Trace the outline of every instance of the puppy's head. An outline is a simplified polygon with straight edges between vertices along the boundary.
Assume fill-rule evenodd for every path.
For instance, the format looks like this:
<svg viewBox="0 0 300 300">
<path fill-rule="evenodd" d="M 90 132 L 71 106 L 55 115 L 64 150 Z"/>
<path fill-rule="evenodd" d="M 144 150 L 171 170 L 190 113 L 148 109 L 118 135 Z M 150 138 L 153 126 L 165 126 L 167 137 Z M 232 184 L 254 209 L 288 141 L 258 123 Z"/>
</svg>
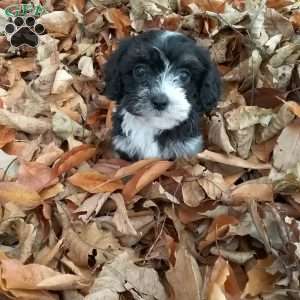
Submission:
<svg viewBox="0 0 300 300">
<path fill-rule="evenodd" d="M 216 67 L 211 61 L 207 50 L 199 47 L 193 40 L 179 33 L 165 31 L 153 30 L 121 41 L 119 48 L 110 58 L 105 67 L 105 75 L 106 85 L 105 94 L 118 103 L 120 107 L 132 114 L 144 118 L 149 124 L 159 129 L 171 129 L 187 119 L 192 111 L 203 113 L 211 110 L 217 102 L 220 92 L 220 80 Z"/>
</svg>

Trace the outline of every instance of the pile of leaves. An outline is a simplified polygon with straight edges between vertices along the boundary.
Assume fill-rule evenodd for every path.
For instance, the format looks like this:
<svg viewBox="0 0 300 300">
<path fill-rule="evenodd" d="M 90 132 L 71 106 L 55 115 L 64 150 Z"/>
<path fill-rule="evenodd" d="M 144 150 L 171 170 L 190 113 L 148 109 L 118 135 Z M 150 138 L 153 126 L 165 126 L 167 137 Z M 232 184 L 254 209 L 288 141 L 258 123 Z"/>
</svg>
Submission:
<svg viewBox="0 0 300 300">
<path fill-rule="evenodd" d="M 231 300 L 246 299 L 287 300 L 300 298 L 300 89 L 300 2 L 295 0 L 88 0 L 40 1 L 48 11 L 39 20 L 47 30 L 37 49 L 28 47 L 12 48 L 4 36 L 0 37 L 0 299 L 49 300 L 138 299 Z M 200 44 L 209 48 L 223 78 L 223 94 L 217 109 L 203 119 L 203 131 L 207 149 L 190 160 L 162 161 L 153 158 L 132 163 L 116 158 L 110 147 L 111 117 L 116 104 L 103 96 L 103 65 L 117 46 L 118 40 L 153 27 L 179 31 L 191 36 Z M 6 0 L 0 2 L 0 22 L 2 29 L 6 22 L 4 8 L 16 1 Z"/>
</svg>

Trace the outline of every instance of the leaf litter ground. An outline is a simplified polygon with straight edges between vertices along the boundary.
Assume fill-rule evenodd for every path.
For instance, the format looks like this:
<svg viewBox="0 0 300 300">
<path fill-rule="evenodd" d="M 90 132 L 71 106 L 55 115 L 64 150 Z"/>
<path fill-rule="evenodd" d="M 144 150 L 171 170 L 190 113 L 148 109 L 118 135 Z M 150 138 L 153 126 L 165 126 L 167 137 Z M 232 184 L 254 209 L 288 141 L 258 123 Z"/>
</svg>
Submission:
<svg viewBox="0 0 300 300">
<path fill-rule="evenodd" d="M 295 0 L 183 0 L 179 1 L 155 0 L 74 0 L 56 1 L 41 1 L 49 12 L 39 19 L 47 31 L 37 49 L 22 47 L 17 50 L 11 47 L 4 36 L 0 37 L 0 298 L 32 300 L 85 299 L 144 299 L 227 300 L 250 299 L 279 300 L 300 299 L 299 267 L 300 261 L 300 56 L 300 2 Z M 180 31 L 192 37 L 199 43 L 209 48 L 223 78 L 223 95 L 217 109 L 202 120 L 207 149 L 192 159 L 173 162 L 152 159 L 131 163 L 115 158 L 110 147 L 111 118 L 116 104 L 103 96 L 103 65 L 116 47 L 119 39 L 153 27 Z M 16 1 L 6 0 L 0 2 L 2 30 L 6 22 L 4 8 Z"/>
</svg>

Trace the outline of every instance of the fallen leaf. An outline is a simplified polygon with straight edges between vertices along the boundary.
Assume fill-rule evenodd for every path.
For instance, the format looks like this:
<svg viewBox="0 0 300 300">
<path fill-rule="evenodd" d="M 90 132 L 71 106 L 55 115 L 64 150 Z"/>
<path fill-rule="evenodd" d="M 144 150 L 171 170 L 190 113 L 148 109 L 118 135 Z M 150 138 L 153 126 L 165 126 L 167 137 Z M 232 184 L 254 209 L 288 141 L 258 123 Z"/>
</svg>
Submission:
<svg viewBox="0 0 300 300">
<path fill-rule="evenodd" d="M 39 22 L 46 28 L 47 32 L 52 33 L 59 34 L 59 36 L 67 36 L 70 32 L 72 28 L 75 24 L 76 23 L 76 19 L 74 15 L 66 11 L 54 11 L 52 12 L 44 15 L 39 18 Z"/>
<path fill-rule="evenodd" d="M 228 262 L 221 257 L 218 257 L 213 267 L 207 288 L 207 291 L 206 291 L 208 299 L 211 300 L 241 299 L 241 292 L 236 278 Z"/>
<path fill-rule="evenodd" d="M 271 183 L 260 183 L 259 181 L 255 180 L 251 180 L 236 186 L 231 192 L 231 200 L 235 204 L 237 204 L 241 202 L 249 202 L 253 200 L 254 201 L 263 202 L 267 201 L 268 202 L 273 202 L 274 198 L 274 194 L 273 187 Z"/>
<path fill-rule="evenodd" d="M 27 187 L 17 183 L 11 182 L 0 182 L 0 202 L 5 203 L 10 201 L 16 204 L 25 209 L 31 209 L 36 207 L 40 205 L 41 203 L 41 199 L 38 193 L 35 191 Z"/>
<path fill-rule="evenodd" d="M 227 192 L 227 186 L 225 183 L 222 175 L 218 173 L 213 173 L 207 170 L 207 171 L 202 172 L 204 173 L 199 177 L 198 182 L 205 192 L 210 199 L 217 200 L 221 199 L 222 195 Z"/>
<path fill-rule="evenodd" d="M 58 162 L 55 164 L 54 169 L 58 176 L 68 171 L 74 167 L 80 165 L 81 163 L 90 159 L 95 155 L 96 151 L 94 147 L 90 145 L 85 144 L 80 146 L 76 147 L 62 155 Z"/>
<path fill-rule="evenodd" d="M 123 190 L 123 194 L 125 199 L 125 201 L 129 201 L 131 199 L 141 190 L 160 176 L 173 165 L 173 162 L 169 161 L 157 161 L 152 164 L 149 168 L 140 170 L 143 172 L 139 172 L 129 181 L 128 181 Z"/>
<path fill-rule="evenodd" d="M 228 130 L 237 130 L 244 129 L 257 124 L 260 124 L 265 127 L 269 124 L 271 120 L 273 115 L 272 110 L 253 106 L 241 106 L 241 107 L 226 113 L 224 117 L 225 117 L 226 122 Z"/>
<path fill-rule="evenodd" d="M 64 289 L 70 289 L 71 286 L 79 288 L 82 288 L 87 285 L 80 282 L 82 280 L 79 276 L 68 274 L 62 274 L 51 269 L 45 266 L 34 264 L 23 265 L 16 260 L 10 259 L 1 260 L 2 276 L 5 280 L 5 285 L 7 289 L 16 289 L 35 290 L 44 289 L 43 285 L 45 284 L 45 289 L 49 288 L 55 291 L 57 286 L 57 290 Z M 50 285 L 46 283 L 50 281 L 52 284 L 51 288 L 47 286 Z"/>
<path fill-rule="evenodd" d="M 53 117 L 52 120 L 52 126 L 53 130 L 56 134 L 58 136 L 63 139 L 67 139 L 74 136 L 77 137 L 86 137 L 91 135 L 91 132 L 83 127 L 83 126 L 74 121 L 65 113 L 61 111 L 57 111 Z"/>
<path fill-rule="evenodd" d="M 274 149 L 273 162 L 274 167 L 281 171 L 285 171 L 288 169 L 292 169 L 296 165 L 299 160 L 300 154 L 300 120 L 296 118 L 296 120 L 285 128 L 282 132 L 277 141 L 277 144 Z"/>
<path fill-rule="evenodd" d="M 218 153 L 213 152 L 208 150 L 206 150 L 201 153 L 197 154 L 197 157 L 200 159 L 216 162 L 221 163 L 227 165 L 243 168 L 252 169 L 262 170 L 265 169 L 271 169 L 271 164 L 254 163 L 250 161 L 244 160 L 235 156 L 231 155 L 226 155 Z"/>
<path fill-rule="evenodd" d="M 273 137 L 277 134 L 285 127 L 290 123 L 292 122 L 295 117 L 295 116 L 290 110 L 288 105 L 284 103 L 280 108 L 277 114 L 273 116 L 270 122 L 269 126 L 265 127 L 267 128 L 262 128 L 256 135 L 256 139 L 257 143 L 261 143 L 268 140 Z"/>
<path fill-rule="evenodd" d="M 29 188 L 38 192 L 48 187 L 57 183 L 57 178 L 54 170 L 43 164 L 35 162 L 30 162 L 22 161 L 18 172 L 17 183 L 18 183 Z"/>
<path fill-rule="evenodd" d="M 243 297 L 247 296 L 248 295 L 252 296 L 256 296 L 262 293 L 268 292 L 272 290 L 273 290 L 274 286 L 275 280 L 277 277 L 276 275 L 272 275 L 265 270 L 272 265 L 273 259 L 272 257 L 267 257 L 267 258 L 259 260 L 256 261 L 256 263 L 253 268 L 250 269 L 247 273 L 249 279 L 247 283 L 243 292 Z"/>
<path fill-rule="evenodd" d="M 166 277 L 172 288 L 174 292 L 174 299 L 201 300 L 201 292 L 203 283 L 201 275 L 199 268 L 195 259 L 189 252 L 189 251 L 182 246 L 179 245 L 175 253 L 176 260 L 175 265 L 170 268 L 166 273 Z M 182 282 L 187 282 L 183 286 Z"/>
<path fill-rule="evenodd" d="M 227 133 L 225 128 L 224 119 L 220 113 L 216 113 L 216 115 L 212 116 L 211 123 L 209 128 L 209 132 L 208 136 L 210 143 L 217 145 L 222 150 L 226 153 L 228 154 L 235 151 L 230 141 Z"/>
<path fill-rule="evenodd" d="M 129 32 L 129 27 L 131 23 L 129 17 L 125 14 L 119 9 L 115 8 L 110 8 L 106 10 L 105 15 L 106 19 L 115 27 L 116 31 L 116 35 L 119 39 L 123 38 L 127 36 Z"/>
<path fill-rule="evenodd" d="M 157 273 L 154 269 L 145 267 L 140 267 L 134 264 L 134 258 L 132 254 L 129 252 L 124 252 L 119 255 L 110 263 L 104 266 L 95 281 L 91 288 L 90 293 L 86 298 L 86 300 L 107 299 L 115 300 L 119 299 L 118 293 L 121 293 L 127 291 L 130 293 L 141 295 L 147 299 L 153 298 L 159 300 L 164 300 L 168 299 L 163 286 L 160 281 Z"/>
<path fill-rule="evenodd" d="M 135 236 L 138 234 L 129 219 L 128 216 L 125 205 L 124 200 L 121 194 L 114 194 L 110 196 L 114 201 L 117 207 L 117 209 L 115 213 L 113 218 L 113 222 L 120 233 L 127 235 L 131 235 Z"/>
<path fill-rule="evenodd" d="M 15 140 L 15 130 L 0 125 L 0 149 L 4 147 L 7 144 Z"/>
<path fill-rule="evenodd" d="M 195 180 L 188 182 L 184 182 L 182 186 L 182 191 L 183 199 L 184 203 L 190 207 L 195 207 L 199 206 L 202 201 L 206 198 L 206 196 L 203 190 L 197 180 Z"/>
<path fill-rule="evenodd" d="M 114 191 L 122 189 L 123 185 L 122 181 L 118 179 L 111 179 L 100 173 L 94 170 L 88 170 L 86 171 L 81 171 L 76 173 L 72 176 L 68 178 L 68 181 L 74 185 L 79 187 L 91 193 L 97 193 L 114 192 Z"/>
<path fill-rule="evenodd" d="M 93 64 L 93 61 L 91 57 L 86 56 L 82 56 L 79 61 L 78 63 L 78 67 L 81 71 L 81 74 L 89 78 L 95 78 L 95 72 Z"/>
<path fill-rule="evenodd" d="M 23 115 L 17 113 L 13 113 L 3 109 L 0 109 L 0 124 L 11 128 L 31 134 L 40 134 L 46 132 L 46 131 L 51 129 L 51 127 L 50 123 L 45 120 L 31 117 L 27 117 Z"/>
</svg>

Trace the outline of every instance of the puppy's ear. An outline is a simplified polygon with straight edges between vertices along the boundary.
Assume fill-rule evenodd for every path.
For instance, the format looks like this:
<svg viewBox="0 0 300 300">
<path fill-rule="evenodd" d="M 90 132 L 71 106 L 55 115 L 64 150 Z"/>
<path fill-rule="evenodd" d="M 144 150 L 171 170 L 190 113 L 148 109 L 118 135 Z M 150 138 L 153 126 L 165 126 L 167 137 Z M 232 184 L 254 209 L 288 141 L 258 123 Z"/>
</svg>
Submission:
<svg viewBox="0 0 300 300">
<path fill-rule="evenodd" d="M 110 57 L 104 67 L 104 77 L 106 85 L 104 91 L 104 95 L 105 95 L 109 98 L 118 102 L 118 103 L 121 101 L 123 93 L 123 85 L 121 75 L 120 64 L 121 60 L 127 49 L 129 44 L 129 39 L 128 39 L 121 41 L 121 42 L 118 48 Z"/>
<path fill-rule="evenodd" d="M 205 113 L 209 112 L 214 108 L 215 108 L 220 97 L 221 91 L 221 81 L 219 73 L 216 66 L 212 63 L 210 62 L 209 68 L 204 79 L 200 88 L 200 106 L 199 108 L 201 112 Z"/>
</svg>

